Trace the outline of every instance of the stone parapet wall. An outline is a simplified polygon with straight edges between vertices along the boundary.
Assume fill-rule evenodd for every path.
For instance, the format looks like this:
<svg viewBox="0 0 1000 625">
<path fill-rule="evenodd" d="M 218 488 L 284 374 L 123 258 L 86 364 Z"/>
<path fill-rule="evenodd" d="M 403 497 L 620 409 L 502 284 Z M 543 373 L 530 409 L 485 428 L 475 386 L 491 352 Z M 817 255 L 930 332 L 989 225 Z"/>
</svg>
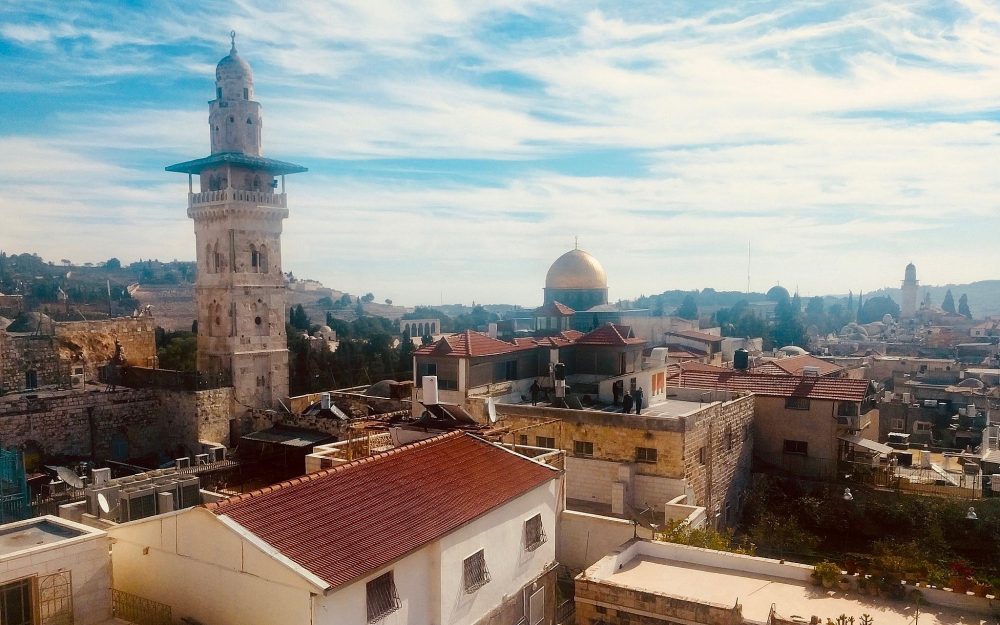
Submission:
<svg viewBox="0 0 1000 625">
<path fill-rule="evenodd" d="M 146 367 L 156 366 L 155 319 L 149 316 L 129 317 L 93 321 L 63 322 L 55 324 L 55 334 L 59 344 L 60 356 L 65 360 L 84 365 L 88 379 L 96 379 L 98 368 L 111 360 L 114 355 L 116 338 L 121 345 L 123 356 L 127 365 Z"/>
</svg>

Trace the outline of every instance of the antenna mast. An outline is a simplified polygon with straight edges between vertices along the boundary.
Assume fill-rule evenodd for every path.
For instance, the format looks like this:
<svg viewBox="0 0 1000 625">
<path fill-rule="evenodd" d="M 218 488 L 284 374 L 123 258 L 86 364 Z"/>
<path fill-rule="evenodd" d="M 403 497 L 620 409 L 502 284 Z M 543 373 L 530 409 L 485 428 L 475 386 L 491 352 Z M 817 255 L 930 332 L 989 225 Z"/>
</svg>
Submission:
<svg viewBox="0 0 1000 625">
<path fill-rule="evenodd" d="M 750 282 L 751 260 L 751 241 L 752 240 L 748 239 L 748 253 L 747 276 L 747 287 L 746 292 L 749 296 L 750 290 Z"/>
</svg>

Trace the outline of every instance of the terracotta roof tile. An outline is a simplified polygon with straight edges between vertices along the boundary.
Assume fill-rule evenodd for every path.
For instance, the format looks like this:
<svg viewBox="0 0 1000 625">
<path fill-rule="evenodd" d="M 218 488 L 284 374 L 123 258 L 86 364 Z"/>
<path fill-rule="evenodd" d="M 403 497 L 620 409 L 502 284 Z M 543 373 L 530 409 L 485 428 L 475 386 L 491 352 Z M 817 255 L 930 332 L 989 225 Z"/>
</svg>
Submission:
<svg viewBox="0 0 1000 625">
<path fill-rule="evenodd" d="M 575 314 L 575 310 L 557 301 L 553 301 L 534 310 L 533 313 L 536 316 L 571 316 Z"/>
<path fill-rule="evenodd" d="M 609 322 L 578 338 L 574 343 L 582 345 L 634 345 L 647 343 L 644 339 L 635 338 L 630 327 L 616 324 Z"/>
<path fill-rule="evenodd" d="M 842 371 L 843 368 L 835 364 L 808 354 L 801 355 L 771 360 L 753 369 L 753 373 L 761 373 L 773 375 L 802 375 L 803 368 L 811 366 L 819 368 L 821 376 L 833 375 Z"/>
<path fill-rule="evenodd" d="M 384 566 L 558 476 L 558 471 L 517 455 L 468 434 L 456 431 L 243 495 L 204 506 L 217 515 L 225 515 L 310 572 L 336 587 Z"/>
<path fill-rule="evenodd" d="M 751 392 L 758 395 L 784 397 L 798 397 L 860 402 L 870 393 L 871 380 L 785 375 L 770 375 L 728 370 L 718 371 L 707 371 L 700 368 L 692 368 L 686 363 L 677 369 L 677 373 L 670 371 L 670 383 L 676 386 L 709 389 L 727 389 L 736 391 Z"/>
<path fill-rule="evenodd" d="M 716 335 L 690 330 L 672 330 L 665 332 L 665 335 L 677 336 L 699 341 L 712 342 L 720 342 L 724 337 Z"/>
<path fill-rule="evenodd" d="M 443 337 L 434 343 L 420 347 L 414 353 L 418 355 L 428 355 L 457 357 L 484 356 L 508 353 L 534 347 L 533 345 L 520 345 L 493 338 L 483 333 L 467 330 L 463 332 Z"/>
</svg>

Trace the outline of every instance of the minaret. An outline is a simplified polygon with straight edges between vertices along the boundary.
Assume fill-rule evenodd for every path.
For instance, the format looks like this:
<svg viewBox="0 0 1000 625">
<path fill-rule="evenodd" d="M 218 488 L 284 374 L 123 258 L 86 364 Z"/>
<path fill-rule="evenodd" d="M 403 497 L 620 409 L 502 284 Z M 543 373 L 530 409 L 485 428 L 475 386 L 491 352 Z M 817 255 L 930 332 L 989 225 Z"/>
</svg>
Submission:
<svg viewBox="0 0 1000 625">
<path fill-rule="evenodd" d="M 169 166 L 165 170 L 189 174 L 188 215 L 194 222 L 197 257 L 196 299 L 198 324 L 197 367 L 202 374 L 231 377 L 237 404 L 245 408 L 272 409 L 288 397 L 288 354 L 285 330 L 286 286 L 282 271 L 280 239 L 283 221 L 288 215 L 285 191 L 285 175 L 307 171 L 304 167 L 261 156 L 261 105 L 252 99 L 254 90 L 250 65 L 237 54 L 234 32 L 231 52 L 217 64 L 215 99 L 209 102 L 211 156 Z M 198 192 L 194 188 L 194 175 L 198 175 Z M 280 176 L 280 193 L 276 192 Z"/>
<path fill-rule="evenodd" d="M 901 301 L 900 314 L 902 319 L 912 318 L 915 316 L 917 308 L 917 298 L 918 282 L 916 276 L 916 269 L 914 263 L 910 263 L 905 267 L 904 278 L 901 288 Z"/>
</svg>

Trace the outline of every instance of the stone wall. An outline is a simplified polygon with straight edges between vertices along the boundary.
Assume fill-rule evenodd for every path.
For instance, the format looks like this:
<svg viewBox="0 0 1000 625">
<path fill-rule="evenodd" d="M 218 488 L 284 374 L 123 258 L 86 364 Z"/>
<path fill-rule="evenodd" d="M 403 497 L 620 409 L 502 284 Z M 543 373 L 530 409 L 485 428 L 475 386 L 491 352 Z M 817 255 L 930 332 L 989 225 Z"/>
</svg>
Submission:
<svg viewBox="0 0 1000 625">
<path fill-rule="evenodd" d="M 11 334 L 0 330 L 0 394 L 21 391 L 26 388 L 27 372 L 35 371 L 36 386 L 68 386 L 70 373 L 69 364 L 60 359 L 56 340 L 50 336 L 38 336 L 22 334 Z"/>
<path fill-rule="evenodd" d="M 146 367 L 156 366 L 155 319 L 149 316 L 141 316 L 92 321 L 64 322 L 55 324 L 55 334 L 59 344 L 60 355 L 65 361 L 84 364 L 87 379 L 97 379 L 97 368 L 113 359 L 116 338 L 122 346 L 122 353 L 126 363 L 133 366 Z"/>
<path fill-rule="evenodd" d="M 154 455 L 162 459 L 200 452 L 199 440 L 229 444 L 233 404 L 231 388 L 191 392 L 154 389 L 119 388 L 113 391 L 87 390 L 43 391 L 33 398 L 23 394 L 0 398 L 0 446 L 33 444 L 41 448 L 44 456 L 66 456 L 86 458 L 125 460 Z"/>
<path fill-rule="evenodd" d="M 706 507 L 709 519 L 717 518 L 719 527 L 731 525 L 738 519 L 741 502 L 741 495 L 748 487 L 753 454 L 753 431 L 755 396 L 748 396 L 723 403 L 714 403 L 698 413 L 686 417 L 686 435 L 684 441 L 684 473 L 693 492 L 695 504 Z"/>
<path fill-rule="evenodd" d="M 0 402 L 0 441 L 4 446 L 23 445 L 30 441 L 41 447 L 44 456 L 57 455 L 125 459 L 157 452 L 172 441 L 171 433 L 165 432 L 160 421 L 160 401 L 155 392 L 147 389 L 121 389 L 107 392 L 73 391 L 47 391 L 34 399 L 23 395 L 5 397 Z"/>
<path fill-rule="evenodd" d="M 679 623 L 713 625 L 743 625 L 741 610 L 737 607 L 724 607 L 656 594 L 626 587 L 607 584 L 597 580 L 577 578 L 575 585 L 576 623 L 580 625 L 599 625 L 605 623 L 628 623 L 632 625 L 674 624 Z"/>
</svg>

